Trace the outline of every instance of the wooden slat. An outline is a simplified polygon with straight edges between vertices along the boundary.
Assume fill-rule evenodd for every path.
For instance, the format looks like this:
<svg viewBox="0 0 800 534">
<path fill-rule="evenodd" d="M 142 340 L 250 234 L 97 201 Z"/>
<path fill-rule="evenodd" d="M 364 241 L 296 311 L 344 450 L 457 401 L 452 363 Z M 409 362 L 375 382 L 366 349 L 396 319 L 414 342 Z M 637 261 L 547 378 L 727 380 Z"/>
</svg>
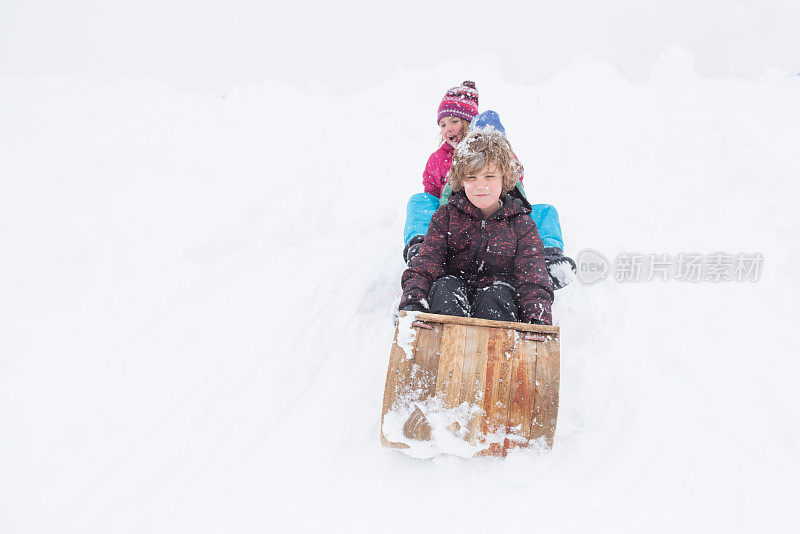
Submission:
<svg viewBox="0 0 800 534">
<path fill-rule="evenodd" d="M 462 373 L 461 394 L 461 399 L 467 402 L 472 406 L 479 406 L 482 412 L 472 417 L 468 425 L 465 438 L 474 446 L 478 443 L 482 425 L 485 419 L 483 411 L 483 399 L 486 377 L 487 349 L 489 338 L 492 329 L 483 327 L 469 327 L 467 332 L 464 357 L 465 361 Z"/>
<path fill-rule="evenodd" d="M 513 332 L 497 328 L 491 328 L 487 348 L 486 374 L 483 403 L 484 417 L 482 423 L 480 440 L 486 447 L 475 455 L 480 456 L 505 456 L 505 440 L 498 442 L 490 442 L 487 433 L 503 433 L 506 429 L 508 413 L 508 404 L 511 364 L 511 358 L 505 355 L 513 350 Z"/>
<path fill-rule="evenodd" d="M 560 363 L 559 341 L 557 337 L 547 342 L 536 342 L 537 350 L 535 385 L 536 395 L 535 393 L 534 418 L 532 424 L 530 437 L 532 440 L 544 436 L 549 447 L 553 446 L 557 418 L 559 397 Z"/>
<path fill-rule="evenodd" d="M 424 313 L 418 313 L 417 320 L 434 323 L 455 324 L 460 325 L 496 328 L 526 332 L 531 332 L 547 334 L 559 334 L 559 327 L 547 325 L 537 325 L 526 323 L 498 321 L 483 319 Z M 404 311 L 399 311 L 401 317 L 410 312 Z"/>
<path fill-rule="evenodd" d="M 442 331 L 441 348 L 436 382 L 435 387 L 437 397 L 441 398 L 445 408 L 456 407 L 460 402 L 460 386 L 462 375 L 467 327 L 462 325 L 445 324 Z"/>
<path fill-rule="evenodd" d="M 406 368 L 410 368 L 410 362 L 407 363 L 405 351 L 397 344 L 398 329 L 396 327 L 395 335 L 390 353 L 389 363 L 387 371 L 382 411 L 382 415 L 388 413 L 394 403 L 397 392 L 397 387 L 401 381 L 400 373 L 403 373 L 402 379 L 406 378 Z"/>
<path fill-rule="evenodd" d="M 419 366 L 413 370 L 415 374 L 413 387 L 421 392 L 419 399 L 421 401 L 436 394 L 436 387 L 444 324 L 431 324 L 433 331 L 418 327 L 414 353 L 414 362 Z"/>
<path fill-rule="evenodd" d="M 393 406 L 397 398 L 408 394 L 412 383 L 411 378 L 413 366 L 413 359 L 408 359 L 405 352 L 397 343 L 397 339 L 399 327 L 396 328 L 390 356 L 385 387 L 381 419 L 381 441 L 384 446 L 391 447 L 407 448 L 408 445 L 401 443 L 388 441 L 383 434 L 383 425 L 384 417 Z"/>
<path fill-rule="evenodd" d="M 513 332 L 497 329 L 492 329 L 487 347 L 488 355 L 483 404 L 485 415 L 483 433 L 504 432 L 507 424 L 510 381 L 512 362 L 511 354 L 513 350 Z"/>
<path fill-rule="evenodd" d="M 503 353 L 501 354 L 502 368 L 502 376 L 499 395 L 504 405 L 505 411 L 503 418 L 503 426 L 502 430 L 506 431 L 508 427 L 508 420 L 511 409 L 511 394 L 512 380 L 513 354 L 515 346 L 516 331 L 512 330 L 503 330 Z M 506 457 L 506 451 L 509 446 L 509 441 L 506 437 L 503 442 L 502 456 Z M 502 409 L 499 405 L 497 409 Z"/>
<path fill-rule="evenodd" d="M 535 387 L 534 389 L 536 357 L 536 342 L 522 341 L 522 335 L 518 335 L 514 348 L 511 375 L 509 411 L 507 432 L 515 433 L 527 438 L 529 434 L 533 417 Z M 509 442 L 508 448 L 524 446 L 528 443 Z"/>
</svg>

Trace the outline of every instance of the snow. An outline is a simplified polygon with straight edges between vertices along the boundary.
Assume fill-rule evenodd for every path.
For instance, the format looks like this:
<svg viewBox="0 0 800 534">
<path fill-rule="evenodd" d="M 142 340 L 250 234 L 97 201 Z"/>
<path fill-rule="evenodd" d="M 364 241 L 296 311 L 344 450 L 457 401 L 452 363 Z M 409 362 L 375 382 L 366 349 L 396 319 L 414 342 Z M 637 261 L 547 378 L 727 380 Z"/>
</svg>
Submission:
<svg viewBox="0 0 800 534">
<path fill-rule="evenodd" d="M 402 229 L 407 197 L 421 190 L 421 172 L 437 136 L 432 118 L 443 83 L 426 68 L 405 69 L 358 93 L 315 92 L 275 81 L 237 88 L 223 98 L 185 94 L 142 76 L 95 75 L 0 79 L 0 444 L 0 521 L 4 532 L 121 532 L 379 531 L 534 529 L 549 532 L 794 532 L 798 525 L 800 409 L 796 398 L 799 266 L 800 79 L 771 69 L 758 79 L 699 78 L 687 50 L 669 49 L 642 83 L 632 83 L 612 65 L 583 55 L 539 85 L 512 84 L 499 77 L 477 78 L 483 109 L 497 109 L 525 170 L 530 199 L 558 207 L 568 256 L 589 248 L 611 260 L 621 253 L 762 253 L 763 271 L 757 282 L 618 282 L 612 277 L 558 290 L 553 314 L 561 328 L 561 394 L 555 447 L 513 452 L 504 460 L 446 455 L 423 461 L 380 446 L 377 431 L 402 262 Z M 455 81 L 470 74 L 445 73 Z"/>
<path fill-rule="evenodd" d="M 554 279 L 558 280 L 561 286 L 567 285 L 573 282 L 576 277 L 570 265 L 566 262 L 558 262 L 548 267 L 548 271 Z"/>
<path fill-rule="evenodd" d="M 407 449 L 397 449 L 404 454 L 416 458 L 431 458 L 444 454 L 453 455 L 469 459 L 486 446 L 471 445 L 465 438 L 468 424 L 480 409 L 477 405 L 470 405 L 466 402 L 452 408 L 445 407 L 440 398 L 434 397 L 420 401 L 414 399 L 413 390 L 408 398 L 403 399 L 384 416 L 383 428 L 384 434 L 389 441 L 408 445 Z M 419 408 L 425 416 L 431 427 L 431 439 L 427 441 L 419 441 L 408 438 L 403 434 L 403 426 L 415 408 Z M 498 434 L 487 435 L 491 443 L 500 443 L 507 436 Z M 458 422 L 457 430 L 452 432 L 447 428 Z M 507 437 L 516 437 L 512 432 Z"/>
<path fill-rule="evenodd" d="M 413 350 L 415 339 L 416 341 L 417 330 L 412 327 L 412 323 L 417 319 L 419 312 L 408 312 L 398 319 L 397 332 L 397 344 L 404 352 L 406 360 L 409 360 L 413 358 Z"/>
</svg>

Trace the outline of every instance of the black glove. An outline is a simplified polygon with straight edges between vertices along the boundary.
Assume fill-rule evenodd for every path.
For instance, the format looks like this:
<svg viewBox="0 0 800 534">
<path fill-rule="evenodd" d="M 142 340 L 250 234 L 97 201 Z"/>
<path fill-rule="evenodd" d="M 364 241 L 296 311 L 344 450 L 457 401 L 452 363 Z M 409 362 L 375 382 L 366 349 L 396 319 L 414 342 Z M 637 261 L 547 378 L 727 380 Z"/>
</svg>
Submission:
<svg viewBox="0 0 800 534">
<path fill-rule="evenodd" d="M 417 255 L 420 249 L 425 236 L 423 235 L 417 235 L 408 241 L 404 249 L 403 253 L 403 257 L 407 265 L 410 266 L 412 258 Z"/>
<path fill-rule="evenodd" d="M 545 260 L 552 285 L 555 290 L 561 289 L 573 281 L 577 272 L 575 261 L 569 257 L 564 255 L 561 249 L 556 247 L 548 247 L 544 249 L 545 256 Z"/>
</svg>

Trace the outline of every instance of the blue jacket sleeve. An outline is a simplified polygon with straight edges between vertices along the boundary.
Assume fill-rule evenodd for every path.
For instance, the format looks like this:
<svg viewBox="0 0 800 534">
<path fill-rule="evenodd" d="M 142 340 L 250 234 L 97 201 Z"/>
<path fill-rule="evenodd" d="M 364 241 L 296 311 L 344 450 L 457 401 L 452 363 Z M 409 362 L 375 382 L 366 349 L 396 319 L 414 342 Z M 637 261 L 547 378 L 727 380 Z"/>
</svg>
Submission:
<svg viewBox="0 0 800 534">
<path fill-rule="evenodd" d="M 404 244 L 407 244 L 410 239 L 418 235 L 425 235 L 430 224 L 431 218 L 439 206 L 439 198 L 427 193 L 418 193 L 411 196 L 407 205 L 407 214 L 404 232 Z"/>
<path fill-rule="evenodd" d="M 531 216 L 536 225 L 544 247 L 556 247 L 564 251 L 564 244 L 557 210 L 554 206 L 547 204 L 531 204 L 532 209 Z M 523 185 L 519 181 L 516 186 L 520 194 L 528 201 Z"/>
<path fill-rule="evenodd" d="M 536 204 L 532 206 L 531 217 L 536 224 L 541 239 L 545 247 L 556 247 L 564 251 L 564 244 L 557 210 L 554 206 L 547 204 Z"/>
</svg>

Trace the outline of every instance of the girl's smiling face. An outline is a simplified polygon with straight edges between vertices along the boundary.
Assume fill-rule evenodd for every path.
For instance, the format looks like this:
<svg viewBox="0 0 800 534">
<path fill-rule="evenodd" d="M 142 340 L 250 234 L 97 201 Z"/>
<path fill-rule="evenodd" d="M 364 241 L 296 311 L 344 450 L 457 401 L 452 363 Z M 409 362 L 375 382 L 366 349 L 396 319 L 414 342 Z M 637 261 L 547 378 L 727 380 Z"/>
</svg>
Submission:
<svg viewBox="0 0 800 534">
<path fill-rule="evenodd" d="M 442 136 L 445 141 L 453 147 L 455 148 L 463 138 L 466 132 L 464 130 L 464 122 L 459 117 L 443 117 L 439 122 Z"/>
</svg>

